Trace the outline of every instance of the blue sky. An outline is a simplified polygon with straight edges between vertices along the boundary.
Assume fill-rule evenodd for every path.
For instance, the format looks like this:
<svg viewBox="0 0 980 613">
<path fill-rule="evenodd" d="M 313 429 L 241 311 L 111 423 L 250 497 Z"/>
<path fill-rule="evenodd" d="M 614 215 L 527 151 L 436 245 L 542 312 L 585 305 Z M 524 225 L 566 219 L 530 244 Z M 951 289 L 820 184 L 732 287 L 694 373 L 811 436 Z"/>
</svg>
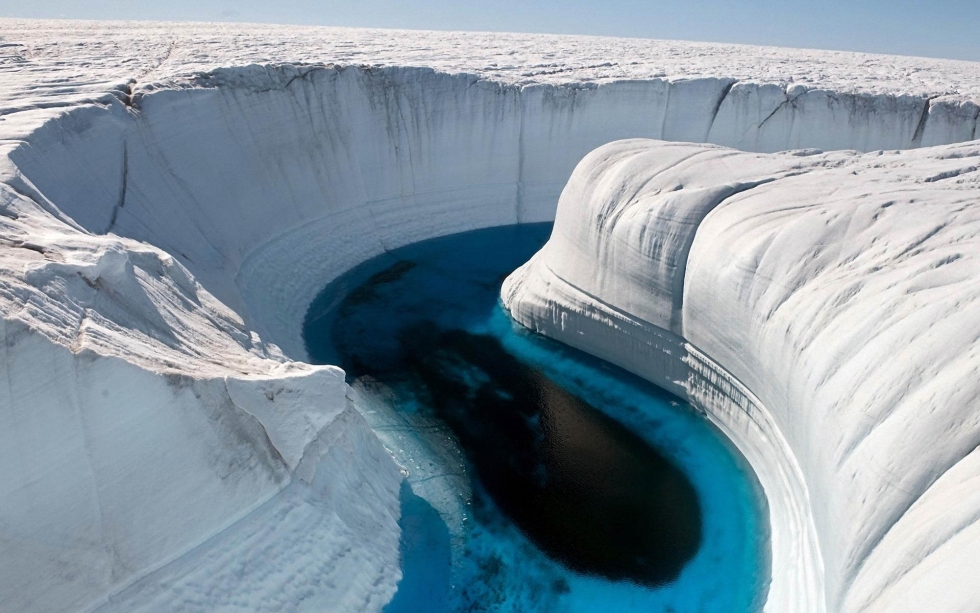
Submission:
<svg viewBox="0 0 980 613">
<path fill-rule="evenodd" d="M 565 33 L 730 42 L 943 57 L 980 61 L 980 0 L 683 0 L 429 0 L 410 2 L 381 0 L 0 0 L 0 16 L 103 19 L 208 20 L 404 28 Z"/>
</svg>

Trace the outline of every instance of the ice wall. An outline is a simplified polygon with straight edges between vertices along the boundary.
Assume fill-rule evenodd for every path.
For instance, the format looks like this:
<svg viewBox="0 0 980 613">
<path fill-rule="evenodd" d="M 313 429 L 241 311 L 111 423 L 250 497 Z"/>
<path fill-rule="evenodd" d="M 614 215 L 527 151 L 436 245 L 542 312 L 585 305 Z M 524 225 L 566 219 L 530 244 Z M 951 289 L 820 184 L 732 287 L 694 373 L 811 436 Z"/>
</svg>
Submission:
<svg viewBox="0 0 980 613">
<path fill-rule="evenodd" d="M 0 409 L 3 486 L 9 530 L 7 566 L 0 567 L 0 591 L 14 610 L 63 610 L 102 602 L 135 602 L 132 590 L 149 576 L 197 576 L 181 564 L 206 565 L 202 548 L 226 547 L 211 537 L 240 519 L 288 506 L 300 481 L 325 514 L 354 504 L 369 521 L 370 529 L 325 531 L 324 556 L 350 549 L 358 552 L 349 576 L 320 586 L 312 593 L 376 611 L 397 583 L 397 470 L 351 406 L 339 372 L 291 361 L 306 358 L 299 330 L 308 304 L 323 285 L 352 266 L 387 249 L 431 237 L 487 226 L 552 219 L 560 192 L 582 156 L 607 141 L 634 136 L 724 143 L 761 151 L 799 147 L 880 149 L 972 138 L 978 108 L 968 102 L 754 84 L 729 78 L 627 80 L 595 84 L 520 86 L 428 69 L 273 65 L 214 70 L 170 85 L 122 86 L 92 102 L 27 108 L 3 115 L 0 308 L 7 348 L 0 366 L 10 377 Z M 689 235 L 716 203 L 770 178 L 761 161 L 759 175 L 679 193 L 652 216 L 679 220 L 674 230 L 645 244 L 648 250 L 667 243 L 680 250 L 643 274 L 656 286 L 648 317 L 668 317 L 666 328 L 686 336 L 684 300 L 678 298 Z M 751 393 L 714 364 L 705 355 L 699 404 L 732 412 L 732 438 L 744 428 L 772 441 L 759 449 L 753 463 L 773 463 L 788 502 L 781 512 L 804 534 L 810 518 L 793 453 Z M 790 608 L 822 591 L 818 552 L 807 550 L 785 601 Z M 351 500 L 314 485 L 322 457 L 341 467 Z M 82 535 L 77 556 L 38 546 L 53 534 Z M 773 568 L 788 560 L 813 544 L 805 539 L 776 548 Z M 254 598 L 281 596 L 296 578 L 286 572 Z M 243 557 L 257 542 L 228 537 Z M 320 435 L 339 428 L 348 433 L 327 446 Z M 197 587 L 218 580 L 200 570 Z M 296 560 L 312 556 L 297 542 Z M 33 554 L 36 568 L 15 562 Z"/>
<path fill-rule="evenodd" d="M 969 610 L 980 598 L 964 561 L 980 549 L 980 498 L 968 492 L 978 477 L 980 336 L 975 275 L 980 268 L 980 214 L 976 206 L 980 145 L 970 144 L 914 152 L 757 155 L 712 146 L 632 140 L 601 147 L 582 160 L 562 195 L 552 239 L 533 259 L 504 282 L 503 299 L 518 321 L 688 395 L 731 435 L 755 468 L 769 499 L 773 532 L 774 574 L 767 610 L 821 610 L 856 611 Z"/>
<path fill-rule="evenodd" d="M 923 97 L 862 95 L 747 83 L 721 78 L 613 82 L 597 86 L 506 86 L 465 75 L 450 75 L 423 68 L 253 67 L 219 70 L 191 80 L 184 88 L 138 91 L 108 109 L 79 109 L 31 135 L 31 146 L 14 149 L 10 158 L 55 205 L 89 232 L 124 235 L 159 246 L 187 266 L 206 287 L 294 359 L 305 357 L 297 323 L 319 286 L 354 264 L 389 248 L 443 234 L 497 224 L 553 219 L 557 198 L 576 163 L 588 152 L 606 142 L 631 137 L 714 143 L 755 151 L 805 148 L 874 150 L 908 148 L 923 143 L 952 142 L 972 137 L 978 108 L 968 101 L 932 106 Z"/>
</svg>

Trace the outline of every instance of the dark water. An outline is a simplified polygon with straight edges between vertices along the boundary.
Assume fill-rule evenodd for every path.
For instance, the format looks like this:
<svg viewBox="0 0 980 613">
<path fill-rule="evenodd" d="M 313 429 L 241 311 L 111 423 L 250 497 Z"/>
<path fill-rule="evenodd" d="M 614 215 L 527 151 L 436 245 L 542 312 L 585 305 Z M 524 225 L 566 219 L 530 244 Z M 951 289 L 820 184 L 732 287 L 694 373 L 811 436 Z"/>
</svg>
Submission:
<svg viewBox="0 0 980 613">
<path fill-rule="evenodd" d="M 497 339 L 460 330 L 440 331 L 434 324 L 411 328 L 401 336 L 403 363 L 440 416 L 455 432 L 481 483 L 496 503 L 541 549 L 577 571 L 656 585 L 675 579 L 683 565 L 694 556 L 701 538 L 701 524 L 696 492 L 683 474 L 638 436 L 508 353 Z"/>
<path fill-rule="evenodd" d="M 609 390 L 624 384 L 643 387 L 642 396 L 653 407 L 681 406 L 670 396 L 592 359 L 511 326 L 497 303 L 501 281 L 546 242 L 550 225 L 492 228 L 418 244 L 376 258 L 331 284 L 310 307 L 304 333 L 313 362 L 341 364 L 353 385 L 361 384 L 408 418 L 415 429 L 444 428 L 463 453 L 470 494 L 468 524 L 454 536 L 463 543 L 450 555 L 442 534 L 448 530 L 432 507 L 410 489 L 403 493 L 403 583 L 387 611 L 425 610 L 519 610 L 527 605 L 576 609 L 575 596 L 582 593 L 581 604 L 603 593 L 637 602 L 628 585 L 636 585 L 651 603 L 664 601 L 659 587 L 669 590 L 695 558 L 715 561 L 718 555 L 701 549 L 706 533 L 698 489 L 682 466 L 683 454 L 662 452 L 679 441 L 660 446 L 636 432 L 657 431 L 637 410 L 633 399 L 611 398 Z M 689 413 L 674 418 L 686 428 L 700 428 L 695 440 L 705 439 L 708 426 Z M 521 577 L 505 569 L 519 563 L 528 567 Z M 609 592 L 601 581 L 628 582 Z M 667 602 L 686 602 L 688 595 L 671 595 Z M 627 410 L 626 424 L 610 415 Z M 744 561 L 746 551 L 736 551 L 734 558 Z M 744 594 L 722 602 L 746 600 Z M 432 596 L 448 588 L 450 596 Z M 711 454 L 723 447 L 714 441 Z"/>
</svg>

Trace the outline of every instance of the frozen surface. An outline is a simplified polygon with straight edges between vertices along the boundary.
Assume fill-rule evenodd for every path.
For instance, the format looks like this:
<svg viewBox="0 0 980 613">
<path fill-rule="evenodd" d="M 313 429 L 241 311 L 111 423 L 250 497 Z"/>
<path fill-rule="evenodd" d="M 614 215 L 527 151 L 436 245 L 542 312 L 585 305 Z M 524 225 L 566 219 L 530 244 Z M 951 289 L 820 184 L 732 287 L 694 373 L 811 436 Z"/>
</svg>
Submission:
<svg viewBox="0 0 980 613">
<path fill-rule="evenodd" d="M 704 373 L 738 382 L 735 395 L 720 385 L 708 394 L 730 398 L 714 405 L 702 402 L 753 463 L 770 500 L 775 561 L 769 605 L 772 610 L 821 608 L 844 611 L 967 611 L 980 601 L 980 590 L 962 561 L 980 552 L 980 500 L 973 491 L 980 475 L 976 449 L 980 438 L 980 314 L 976 275 L 980 267 L 980 208 L 978 204 L 980 145 L 968 144 L 906 153 L 750 154 L 712 146 L 630 139 L 598 148 L 580 163 L 562 195 L 552 239 L 504 284 L 503 297 L 517 319 L 534 329 L 611 360 L 698 401 L 705 396 Z M 798 474 L 804 489 L 780 474 Z M 816 542 L 820 553 L 799 546 Z M 743 427 L 747 415 L 757 426 Z"/>
<path fill-rule="evenodd" d="M 758 152 L 798 148 L 892 150 L 969 140 L 977 134 L 978 64 L 897 57 L 655 41 L 497 34 L 392 32 L 265 26 L 0 20 L 0 372 L 0 610 L 69 611 L 139 601 L 141 592 L 210 610 L 253 610 L 258 602 L 278 602 L 285 611 L 342 602 L 369 612 L 383 607 L 398 582 L 399 471 L 349 397 L 339 368 L 308 366 L 300 332 L 307 306 L 326 282 L 385 249 L 473 228 L 553 219 L 557 199 L 578 161 L 598 145 L 628 137 L 707 141 Z M 832 409 L 793 413 L 798 397 L 831 387 L 761 388 L 773 364 L 723 364 L 764 402 L 698 352 L 685 350 L 686 368 L 701 373 L 694 404 L 752 417 L 728 428 L 732 439 L 768 441 L 746 457 L 775 471 L 782 494 L 769 501 L 793 528 L 774 552 L 774 568 L 793 568 L 784 611 L 824 593 L 822 549 L 830 601 L 858 607 L 919 580 L 919 598 L 947 592 L 920 560 L 928 556 L 950 577 L 969 572 L 969 564 L 955 565 L 972 523 L 941 547 L 926 532 L 890 530 L 888 514 L 951 526 L 925 498 L 904 499 L 884 484 L 895 474 L 913 494 L 946 466 L 939 460 L 903 466 L 919 447 L 853 473 L 835 469 L 835 446 L 810 440 Z M 714 267 L 689 231 L 722 213 L 694 196 L 685 223 L 664 240 L 681 251 L 666 259 L 630 305 L 700 346 L 712 333 L 710 309 L 695 317 L 675 291 L 698 292 L 678 260 L 685 250 L 707 279 Z M 857 178 L 838 170 L 855 194 L 876 193 L 880 175 L 969 202 L 969 191 L 947 189 L 973 178 L 969 146 L 861 161 Z M 949 209 L 894 205 L 881 218 L 903 209 L 923 217 L 923 244 L 956 240 Z M 263 573 L 246 564 L 234 576 L 213 571 L 224 560 L 253 560 L 273 541 L 289 567 Z M 763 325 L 703 349 L 719 360 L 745 359 L 740 347 L 767 341 Z M 740 159 L 752 172 L 731 175 L 739 190 L 778 172 L 763 158 Z M 911 363 L 902 385 L 880 375 L 895 394 L 945 361 Z M 307 579 L 296 568 L 343 557 L 330 581 Z M 247 532 L 262 514 L 290 514 L 279 535 Z M 902 323 L 910 334 L 940 334 L 926 307 Z M 941 483 L 970 492 L 968 461 L 943 474 Z M 939 276 L 976 264 L 967 252 L 951 251 Z M 746 322 L 776 307 L 739 294 Z M 254 592 L 238 600 L 235 577 L 258 571 Z M 863 233 L 847 244 L 857 251 L 887 244 Z M 921 278 L 916 269 L 895 268 L 895 288 Z M 955 456 L 967 444 L 959 440 L 922 451 Z M 941 441 L 968 431 L 935 419 Z M 908 302 L 887 284 L 867 295 Z M 785 175 L 812 159 L 779 157 Z M 723 199 L 733 186 L 708 183 L 709 199 Z M 852 463 L 877 450 L 888 445 L 856 445 Z M 743 241 L 771 227 L 739 224 Z M 952 349 L 974 339 L 958 323 Z M 330 546 L 311 554 L 304 533 Z M 848 164 L 867 159 L 839 153 L 825 158 Z M 822 496 L 811 518 L 807 487 Z M 812 377 L 830 374 L 811 356 Z M 787 192 L 787 205 L 806 192 Z M 638 340 L 651 331 L 631 327 Z M 830 430 L 859 437 L 862 430 Z"/>
<path fill-rule="evenodd" d="M 980 94 L 977 64 L 972 62 L 857 53 L 711 43 L 583 36 L 433 31 L 429 32 L 225 23 L 112 22 L 1 19 L 5 79 L 0 89 L 6 107 L 12 100 L 22 105 L 30 99 L 59 101 L 71 94 L 103 94 L 106 84 L 136 79 L 140 82 L 165 81 L 222 66 L 256 63 L 325 63 L 377 65 L 427 66 L 448 73 L 468 73 L 506 84 L 607 82 L 659 78 L 729 77 L 740 81 L 803 85 L 809 88 L 851 93 L 932 96 L 976 101 Z"/>
</svg>

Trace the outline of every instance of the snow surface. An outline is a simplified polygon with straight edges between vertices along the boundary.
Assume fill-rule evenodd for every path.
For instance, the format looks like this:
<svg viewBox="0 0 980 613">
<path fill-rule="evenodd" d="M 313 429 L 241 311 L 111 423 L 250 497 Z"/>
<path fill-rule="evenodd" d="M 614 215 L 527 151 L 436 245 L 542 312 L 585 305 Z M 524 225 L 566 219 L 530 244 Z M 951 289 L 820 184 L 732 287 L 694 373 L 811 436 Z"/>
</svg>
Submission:
<svg viewBox="0 0 980 613">
<path fill-rule="evenodd" d="M 628 137 L 707 141 L 759 152 L 801 148 L 891 150 L 969 140 L 977 134 L 980 65 L 964 62 L 725 45 L 601 38 L 230 25 L 0 20 L 0 373 L 0 609 L 18 611 L 132 610 L 165 602 L 203 610 L 380 610 L 398 584 L 398 468 L 361 417 L 337 368 L 308 366 L 300 332 L 307 305 L 328 281 L 381 251 L 427 238 L 492 225 L 548 220 L 576 163 L 598 145 Z M 859 388 L 870 399 L 847 410 L 832 404 L 839 384 L 819 357 L 851 355 L 790 347 L 760 322 L 715 339 L 726 328 L 691 279 L 727 272 L 729 241 L 761 240 L 774 224 L 707 225 L 729 207 L 708 211 L 730 192 L 707 167 L 702 194 L 685 184 L 671 210 L 687 220 L 664 238 L 679 252 L 636 280 L 634 341 L 597 341 L 592 350 L 623 363 L 656 324 L 679 335 L 662 337 L 684 348 L 661 363 L 699 376 L 689 395 L 724 421 L 770 489 L 775 570 L 772 610 L 819 610 L 825 589 L 830 608 L 905 598 L 910 580 L 923 582 L 915 597 L 962 595 L 929 573 L 966 574 L 970 524 L 944 544 L 922 523 L 943 522 L 932 498 L 901 498 L 890 482 L 915 495 L 963 449 L 970 427 L 952 428 L 945 412 L 928 423 L 944 446 L 915 443 L 934 433 L 923 426 L 896 455 L 887 443 L 847 455 L 846 471 L 817 426 L 855 442 L 891 410 L 884 392 L 941 396 L 959 381 L 943 370 L 941 390 L 911 385 L 945 363 L 940 344 L 910 345 L 909 336 L 946 334 L 926 302 L 897 347 L 926 353 L 878 376 L 886 391 Z M 854 167 L 831 177 L 857 197 L 906 176 L 942 207 L 890 206 L 929 218 L 905 230 L 958 246 L 950 194 L 969 195 L 949 188 L 971 179 L 970 146 L 879 156 L 883 171 L 853 154 L 732 158 L 747 169 L 730 171 L 737 190 L 825 159 Z M 752 322 L 776 307 L 741 294 L 757 286 L 748 278 L 717 305 L 739 305 L 738 322 Z M 902 285 L 922 281 L 914 268 L 896 268 L 894 284 L 864 289 L 885 304 Z M 943 475 L 944 496 L 969 487 L 967 463 Z M 975 265 L 968 252 L 950 251 L 942 275 Z M 808 225 L 783 265 L 817 265 L 793 250 L 817 235 Z M 941 407 L 965 423 L 975 419 L 959 396 Z M 801 191 L 783 192 L 783 207 L 819 190 L 799 179 Z M 694 228 L 718 228 L 713 245 L 690 242 Z M 847 304 L 827 305 L 827 326 L 843 324 Z M 886 324 L 911 303 L 903 302 L 862 327 Z M 769 376 L 803 361 L 814 370 L 792 377 Z M 952 349 L 973 340 L 971 328 L 947 323 L 959 331 Z M 872 431 L 879 437 L 911 422 L 904 416 Z M 851 248 L 869 248 L 876 235 L 859 234 Z M 745 347 L 774 347 L 754 363 Z M 267 517 L 291 518 L 275 529 L 264 527 Z M 921 244 L 901 256 L 919 263 Z M 874 346 L 858 334 L 852 351 Z M 747 276 L 757 262 L 737 259 Z M 802 318 L 816 302 L 799 305 Z"/>
<path fill-rule="evenodd" d="M 612 361 L 691 397 L 728 431 L 756 469 L 771 506 L 774 571 L 768 606 L 772 610 L 819 610 L 824 604 L 832 611 L 967 611 L 980 602 L 975 563 L 964 562 L 980 552 L 980 451 L 980 312 L 976 278 L 980 268 L 980 144 L 974 143 L 908 153 L 751 154 L 714 146 L 628 139 L 599 148 L 581 162 L 563 192 L 552 238 L 532 260 L 506 280 L 502 293 L 513 315 L 530 327 Z M 710 379 L 724 378 L 735 385 L 735 394 Z"/>
</svg>

